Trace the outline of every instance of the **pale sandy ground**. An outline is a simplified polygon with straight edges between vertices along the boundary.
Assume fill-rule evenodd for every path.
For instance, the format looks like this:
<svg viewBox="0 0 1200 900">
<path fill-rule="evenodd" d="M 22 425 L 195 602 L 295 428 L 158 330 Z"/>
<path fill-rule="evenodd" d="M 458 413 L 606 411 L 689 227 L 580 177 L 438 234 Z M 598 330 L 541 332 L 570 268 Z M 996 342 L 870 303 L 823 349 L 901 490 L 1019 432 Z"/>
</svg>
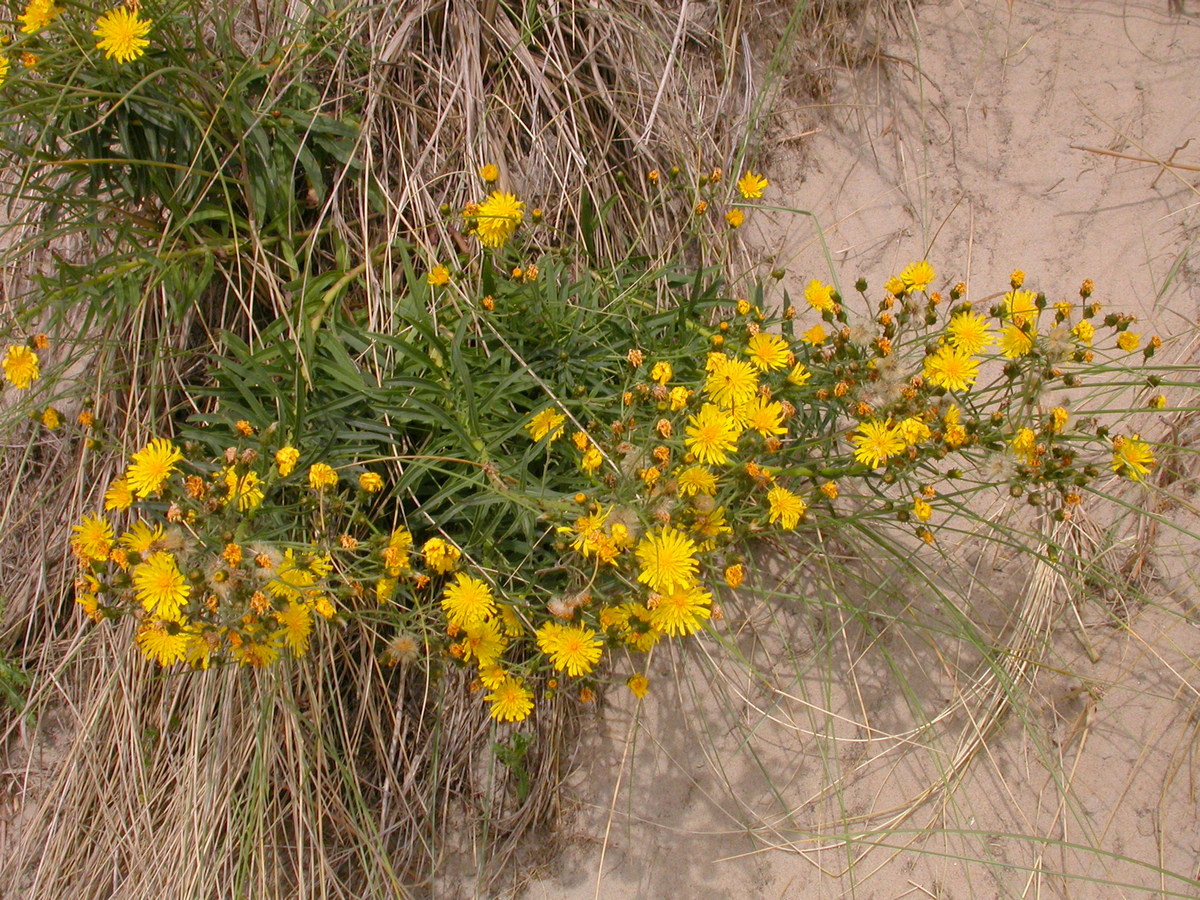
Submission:
<svg viewBox="0 0 1200 900">
<path fill-rule="evenodd" d="M 1008 716 L 948 799 L 925 806 L 870 848 L 865 840 L 840 847 L 830 822 L 866 814 L 881 818 L 947 769 L 967 722 L 961 717 L 907 745 L 895 737 L 937 713 L 962 690 L 970 659 L 954 660 L 961 647 L 864 640 L 854 634 L 815 648 L 810 606 L 782 599 L 769 630 L 784 633 L 790 651 L 752 631 L 772 615 L 766 607 L 727 620 L 731 643 L 766 674 L 754 679 L 721 649 L 695 653 L 684 678 L 672 676 L 677 659 L 656 660 L 654 695 L 639 708 L 616 691 L 580 757 L 567 852 L 519 891 L 522 898 L 992 898 L 1087 898 L 1200 897 L 1197 730 L 1200 645 L 1195 541 L 1159 531 L 1154 605 L 1130 607 L 1127 632 L 1099 623 L 1103 611 L 1123 604 L 1088 602 L 1082 615 L 1100 660 L 1089 662 L 1062 606 L 1049 659 L 1016 714 Z M 926 254 L 949 284 L 961 277 L 980 293 L 1003 290 L 1014 267 L 1029 272 L 1029 285 L 1066 298 L 1089 276 L 1106 305 L 1131 308 L 1146 320 L 1144 332 L 1181 333 L 1198 321 L 1200 282 L 1190 257 L 1200 219 L 1200 176 L 1074 148 L 1104 150 L 1200 166 L 1200 1 L 1171 12 L 1167 0 L 1064 2 L 925 2 L 912 23 L 920 39 L 895 39 L 886 71 L 843 85 L 838 106 L 822 118 L 802 109 L 787 116 L 774 155 L 764 163 L 774 185 L 767 199 L 814 213 L 845 289 L 859 273 L 881 279 Z M 811 218 L 780 212 L 755 214 L 756 244 L 789 269 L 793 292 L 809 277 L 830 277 Z M 959 596 L 975 616 L 1000 618 L 1022 587 L 1008 560 L 987 556 L 974 574 L 993 589 Z M 1197 534 L 1194 517 L 1173 508 L 1169 516 Z M 821 132 L 801 143 L 783 139 L 815 127 Z"/>
</svg>

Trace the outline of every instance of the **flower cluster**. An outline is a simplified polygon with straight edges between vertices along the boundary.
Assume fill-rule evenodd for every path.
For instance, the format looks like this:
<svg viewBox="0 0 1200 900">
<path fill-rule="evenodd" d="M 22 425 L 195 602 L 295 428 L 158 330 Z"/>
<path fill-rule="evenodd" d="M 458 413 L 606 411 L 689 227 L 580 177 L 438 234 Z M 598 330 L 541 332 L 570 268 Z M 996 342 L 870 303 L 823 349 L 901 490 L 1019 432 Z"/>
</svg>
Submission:
<svg viewBox="0 0 1200 900">
<path fill-rule="evenodd" d="M 72 549 L 80 564 L 75 599 L 95 622 L 128 615 L 139 622 L 135 641 L 146 657 L 164 667 L 181 662 L 200 668 L 227 661 L 259 667 L 275 662 L 285 650 L 295 658 L 307 653 L 317 621 L 333 618 L 338 607 L 335 559 L 342 547 L 324 546 L 311 539 L 328 490 L 338 482 L 337 472 L 321 461 L 293 476 L 300 451 L 283 445 L 272 456 L 253 446 L 231 446 L 217 459 L 195 462 L 176 442 L 159 437 L 133 453 L 125 470 L 105 491 L 103 513 L 86 514 L 73 528 Z M 280 530 L 271 501 L 286 503 L 286 528 Z M 251 438 L 257 431 L 245 421 L 234 426 L 239 439 Z M 298 540 L 307 529 L 310 540 Z"/>
<path fill-rule="evenodd" d="M 92 32 L 97 50 L 104 54 L 105 59 L 114 60 L 120 65 L 142 58 L 150 44 L 148 37 L 153 27 L 153 20 L 144 18 L 138 0 L 128 0 L 125 4 L 117 6 L 102 13 L 95 19 Z M 51 32 L 57 21 L 72 18 L 53 0 L 29 0 L 19 17 L 21 35 L 25 36 L 25 49 L 22 55 L 22 63 L 28 68 L 36 67 L 39 59 L 36 49 L 41 45 L 54 40 L 55 36 Z M 0 56 L 0 82 L 10 66 L 7 57 Z"/>
</svg>

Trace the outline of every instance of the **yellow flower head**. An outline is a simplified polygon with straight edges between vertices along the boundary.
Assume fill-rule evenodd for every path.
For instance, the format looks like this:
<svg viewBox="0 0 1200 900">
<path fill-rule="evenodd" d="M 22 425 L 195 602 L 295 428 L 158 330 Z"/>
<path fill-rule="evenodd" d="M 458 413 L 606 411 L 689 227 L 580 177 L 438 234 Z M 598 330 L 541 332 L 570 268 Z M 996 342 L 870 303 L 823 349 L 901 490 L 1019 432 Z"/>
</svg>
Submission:
<svg viewBox="0 0 1200 900">
<path fill-rule="evenodd" d="M 5 378 L 18 390 L 26 390 L 40 376 L 39 361 L 37 354 L 28 347 L 23 345 L 10 345 L 7 349 L 2 365 Z"/>
<path fill-rule="evenodd" d="M 85 563 L 90 561 L 105 562 L 113 546 L 114 528 L 107 520 L 95 515 L 85 515 L 77 525 L 72 526 L 71 548 L 79 560 Z"/>
<path fill-rule="evenodd" d="M 885 464 L 888 459 L 903 452 L 907 447 L 900 429 L 888 421 L 874 420 L 860 424 L 857 434 L 852 437 L 856 448 L 853 455 L 857 461 L 872 468 L 877 468 Z"/>
<path fill-rule="evenodd" d="M 1016 288 L 1006 293 L 1004 300 L 1004 315 L 1012 324 L 1023 325 L 1036 321 L 1039 311 L 1036 305 L 1036 295 L 1033 291 Z"/>
<path fill-rule="evenodd" d="M 495 720 L 501 722 L 521 722 L 530 715 L 534 707 L 532 692 L 526 687 L 522 678 L 508 677 L 483 698 L 491 704 L 489 715 Z"/>
<path fill-rule="evenodd" d="M 482 244 L 487 247 L 496 248 L 504 247 L 524 218 L 525 203 L 518 200 L 514 194 L 495 191 L 479 207 L 474 231 Z"/>
<path fill-rule="evenodd" d="M 923 260 L 906 266 L 901 272 L 899 278 L 903 284 L 906 291 L 925 291 L 936 276 L 934 268 L 927 261 Z"/>
<path fill-rule="evenodd" d="M 693 584 L 696 580 L 697 561 L 694 556 L 697 549 L 695 543 L 680 530 L 665 525 L 643 538 L 636 547 L 636 554 L 641 565 L 638 581 L 648 585 L 651 590 L 662 593 Z"/>
<path fill-rule="evenodd" d="M 706 402 L 697 415 L 690 417 L 686 432 L 685 444 L 700 463 L 719 465 L 726 463 L 728 453 L 734 450 L 741 432 L 741 427 L 734 418 L 714 405 Z"/>
<path fill-rule="evenodd" d="M 673 370 L 670 362 L 659 361 L 654 363 L 651 369 L 650 376 L 651 381 L 664 386 L 673 376 Z"/>
<path fill-rule="evenodd" d="M 539 628 L 537 634 L 537 645 L 549 658 L 555 669 L 559 671 L 565 670 L 572 678 L 589 674 L 599 660 L 602 653 L 602 640 L 595 631 L 585 626 L 564 625 L 549 623 Z"/>
<path fill-rule="evenodd" d="M 760 199 L 769 183 L 766 178 L 751 171 L 747 170 L 737 182 L 737 187 L 743 198 L 748 199 Z"/>
<path fill-rule="evenodd" d="M 738 563 L 726 567 L 724 574 L 724 579 L 727 585 L 732 589 L 737 589 L 744 582 L 745 574 L 745 568 L 742 564 Z"/>
<path fill-rule="evenodd" d="M 179 570 L 174 556 L 169 552 L 155 551 L 133 569 L 132 579 L 137 598 L 145 609 L 163 619 L 179 621 L 181 606 L 187 602 L 191 589 L 183 573 Z"/>
<path fill-rule="evenodd" d="M 1095 332 L 1094 326 L 1088 320 L 1082 320 L 1073 327 L 1072 332 L 1078 340 L 1086 346 L 1091 346 Z"/>
<path fill-rule="evenodd" d="M 451 624 L 462 626 L 474 625 L 493 617 L 496 612 L 496 604 L 490 588 L 485 582 L 464 573 L 458 573 L 453 583 L 446 586 L 441 603 L 442 608 Z"/>
<path fill-rule="evenodd" d="M 745 223 L 745 214 L 741 209 L 735 208 L 728 211 L 725 215 L 726 223 L 732 228 L 739 228 Z"/>
<path fill-rule="evenodd" d="M 171 441 L 164 439 L 156 439 L 141 450 L 133 454 L 131 462 L 125 477 L 129 486 L 139 499 L 145 499 L 160 491 L 174 470 L 176 464 L 183 460 L 183 454 Z"/>
<path fill-rule="evenodd" d="M 291 474 L 294 470 L 300 454 L 296 448 L 291 446 L 286 446 L 279 449 L 275 454 L 275 460 L 278 471 L 281 477 L 286 477 Z"/>
<path fill-rule="evenodd" d="M 552 406 L 535 414 L 525 426 L 530 432 L 532 440 L 539 441 L 548 436 L 551 443 L 562 434 L 566 417 Z"/>
<path fill-rule="evenodd" d="M 754 396 L 758 386 L 758 376 L 751 363 L 740 360 L 730 359 L 722 354 L 710 354 L 709 359 L 710 366 L 704 386 L 704 392 L 718 406 L 728 408 L 739 406 L 749 401 Z"/>
<path fill-rule="evenodd" d="M 747 406 L 743 408 L 740 418 L 747 430 L 755 431 L 765 438 L 787 434 L 787 427 L 783 423 L 784 415 L 782 403 L 758 396 Z"/>
<path fill-rule="evenodd" d="M 657 594 L 651 604 L 650 623 L 654 629 L 670 636 L 684 636 L 692 634 L 701 629 L 703 625 L 711 616 L 711 594 L 698 585 L 679 586 L 670 591 Z"/>
<path fill-rule="evenodd" d="M 337 486 L 339 478 L 338 473 L 328 464 L 319 462 L 312 465 L 308 473 L 308 481 L 311 488 L 318 491 L 323 491 Z"/>
<path fill-rule="evenodd" d="M 693 465 L 679 474 L 677 480 L 679 494 L 685 497 L 699 494 L 709 496 L 715 495 L 717 488 L 717 480 L 714 474 L 708 468 L 698 465 Z"/>
<path fill-rule="evenodd" d="M 1120 349 L 1126 352 L 1132 352 L 1138 348 L 1140 340 L 1140 335 L 1127 330 L 1121 332 L 1117 339 L 1117 344 Z"/>
<path fill-rule="evenodd" d="M 1140 435 L 1135 434 L 1130 437 L 1116 436 L 1112 442 L 1113 455 L 1112 468 L 1114 472 L 1135 481 L 1140 481 L 1157 465 L 1152 451 L 1148 444 L 1140 440 Z"/>
<path fill-rule="evenodd" d="M 794 529 L 804 515 L 807 509 L 805 502 L 799 496 L 776 484 L 768 493 L 769 519 L 770 524 L 778 522 L 781 528 L 787 530 Z"/>
<path fill-rule="evenodd" d="M 627 680 L 626 685 L 633 695 L 639 700 L 644 698 L 649 693 L 649 680 L 644 674 L 636 673 Z"/>
<path fill-rule="evenodd" d="M 155 662 L 161 666 L 166 667 L 183 660 L 187 651 L 191 636 L 175 623 L 160 620 L 150 620 L 143 624 L 135 636 L 135 640 L 147 660 Z"/>
<path fill-rule="evenodd" d="M 759 332 L 749 338 L 745 352 L 750 358 L 750 362 L 761 371 L 769 371 L 781 369 L 788 365 L 790 354 L 789 346 L 786 340 L 780 336 L 764 332 Z"/>
<path fill-rule="evenodd" d="M 274 616 L 279 626 L 279 635 L 294 657 L 302 657 L 307 651 L 313 627 L 312 612 L 308 606 L 300 602 L 288 601 L 283 609 L 275 612 Z"/>
<path fill-rule="evenodd" d="M 496 181 L 499 177 L 500 172 L 498 166 L 492 163 L 488 163 L 481 167 L 478 174 L 483 181 L 490 184 Z"/>
<path fill-rule="evenodd" d="M 813 346 L 818 346 L 826 340 L 827 334 L 822 324 L 818 322 L 801 335 L 800 340 Z"/>
<path fill-rule="evenodd" d="M 127 6 L 121 6 L 105 13 L 97 20 L 93 35 L 98 38 L 97 49 L 104 51 L 106 59 L 113 59 L 122 64 L 138 59 L 142 56 L 149 45 L 146 35 L 150 32 L 153 22 L 149 20 L 141 20 L 138 10 Z"/>
<path fill-rule="evenodd" d="M 961 312 L 952 317 L 946 328 L 946 333 L 951 345 L 969 355 L 974 355 L 992 343 L 993 339 L 986 319 L 981 314 L 970 312 Z"/>
<path fill-rule="evenodd" d="M 115 480 L 104 494 L 104 509 L 129 509 L 133 504 L 133 493 L 130 489 L 130 482 L 123 474 L 120 478 Z"/>
<path fill-rule="evenodd" d="M 1016 359 L 1027 355 L 1033 351 L 1033 338 L 1036 333 L 1028 331 L 1014 324 L 1003 328 L 1001 338 L 1001 350 L 1004 356 L 1010 359 Z"/>
<path fill-rule="evenodd" d="M 43 412 L 40 419 L 41 423 L 49 430 L 56 430 L 62 423 L 62 418 L 58 411 L 53 407 L 47 407 Z"/>
<path fill-rule="evenodd" d="M 372 472 L 364 472 L 359 475 L 358 482 L 359 488 L 370 495 L 379 492 L 384 487 L 384 482 L 382 478 L 378 473 Z"/>
<path fill-rule="evenodd" d="M 437 264 L 432 267 L 428 273 L 426 280 L 429 285 L 434 286 L 443 286 L 449 283 L 450 279 L 450 274 L 449 270 L 445 265 Z"/>
<path fill-rule="evenodd" d="M 833 287 L 822 283 L 818 280 L 811 280 L 804 291 L 805 300 L 815 309 L 822 312 L 830 312 L 834 311 Z"/>
<path fill-rule="evenodd" d="M 441 538 L 435 537 L 426 541 L 422 548 L 422 553 L 425 564 L 439 574 L 446 574 L 453 570 L 461 558 L 461 550 Z"/>
<path fill-rule="evenodd" d="M 954 391 L 964 392 L 970 390 L 978 375 L 978 362 L 964 349 L 944 344 L 924 359 L 924 376 L 932 385 Z"/>
<path fill-rule="evenodd" d="M 60 14 L 62 10 L 54 4 L 54 0 L 30 0 L 19 18 L 22 23 L 21 32 L 30 35 L 35 34 L 50 24 L 54 18 Z"/>
<path fill-rule="evenodd" d="M 262 502 L 264 498 L 264 493 L 261 486 L 261 478 L 251 470 L 240 477 L 232 466 L 225 470 L 223 480 L 227 489 L 226 505 L 235 505 L 240 513 L 257 508 Z"/>
</svg>

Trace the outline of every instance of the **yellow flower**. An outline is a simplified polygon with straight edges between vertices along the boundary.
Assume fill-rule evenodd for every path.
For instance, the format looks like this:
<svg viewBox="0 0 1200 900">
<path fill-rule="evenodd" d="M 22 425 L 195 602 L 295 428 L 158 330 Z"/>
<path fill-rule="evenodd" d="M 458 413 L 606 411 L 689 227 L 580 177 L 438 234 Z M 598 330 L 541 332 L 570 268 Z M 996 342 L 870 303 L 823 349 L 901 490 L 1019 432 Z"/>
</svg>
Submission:
<svg viewBox="0 0 1200 900">
<path fill-rule="evenodd" d="M 338 484 L 339 477 L 337 472 L 332 467 L 325 463 L 315 463 L 310 468 L 308 474 L 308 481 L 311 488 L 320 491 L 334 487 Z"/>
<path fill-rule="evenodd" d="M 673 377 L 673 370 L 670 362 L 659 361 L 653 364 L 650 374 L 650 380 L 660 385 L 664 385 Z"/>
<path fill-rule="evenodd" d="M 728 566 L 724 572 L 724 579 L 727 585 L 732 589 L 737 589 L 743 583 L 745 575 L 745 569 L 743 565 L 739 563 Z"/>
<path fill-rule="evenodd" d="M 788 429 L 783 423 L 784 412 L 781 403 L 759 396 L 742 410 L 741 420 L 747 429 L 755 431 L 765 438 L 786 434 Z"/>
<path fill-rule="evenodd" d="M 745 352 L 750 358 L 750 362 L 761 371 L 769 371 L 783 368 L 789 363 L 790 351 L 786 340 L 780 336 L 764 332 L 760 332 L 749 338 Z"/>
<path fill-rule="evenodd" d="M 190 635 L 173 622 L 160 620 L 146 621 L 137 632 L 135 640 L 147 660 L 154 661 L 164 668 L 184 659 L 190 640 Z"/>
<path fill-rule="evenodd" d="M 1006 318 L 1015 325 L 1024 325 L 1036 322 L 1039 311 L 1036 305 L 1036 294 L 1032 291 L 1013 288 L 1014 289 L 1006 293 L 1004 300 L 1004 313 Z"/>
<path fill-rule="evenodd" d="M 440 538 L 435 537 L 426 541 L 422 548 L 422 554 L 426 565 L 439 574 L 446 574 L 453 570 L 461 558 L 461 551 L 455 546 Z"/>
<path fill-rule="evenodd" d="M 766 178 L 751 171 L 747 170 L 736 183 L 743 198 L 748 199 L 760 199 L 769 183 Z"/>
<path fill-rule="evenodd" d="M 525 426 L 530 432 L 532 440 L 539 441 L 548 436 L 550 444 L 559 437 L 562 433 L 566 417 L 551 406 L 535 414 Z"/>
<path fill-rule="evenodd" d="M 602 655 L 602 640 L 595 631 L 582 625 L 576 626 L 560 625 L 556 623 L 548 623 L 537 630 L 537 645 L 548 656 L 555 669 L 559 671 L 565 670 L 572 678 L 589 674 Z"/>
<path fill-rule="evenodd" d="M 21 32 L 30 35 L 35 34 L 43 28 L 49 25 L 55 17 L 61 13 L 61 9 L 55 6 L 53 0 L 30 0 L 19 18 L 22 22 Z"/>
<path fill-rule="evenodd" d="M 677 479 L 678 490 L 680 495 L 685 497 L 700 494 L 711 496 L 716 493 L 717 483 L 715 475 L 705 466 L 694 465 L 680 473 Z"/>
<path fill-rule="evenodd" d="M 898 296 L 904 293 L 907 289 L 905 282 L 898 277 L 892 276 L 886 281 L 884 286 L 885 290 Z"/>
<path fill-rule="evenodd" d="M 1091 346 L 1095 332 L 1094 326 L 1088 320 L 1082 320 L 1072 329 L 1072 333 L 1086 346 Z"/>
<path fill-rule="evenodd" d="M 124 533 L 119 539 L 120 545 L 126 550 L 143 556 L 155 549 L 164 538 L 163 526 L 159 524 L 152 526 L 147 522 L 139 520 L 132 525 L 129 531 Z"/>
<path fill-rule="evenodd" d="M 1031 429 L 1026 427 L 1020 429 L 1011 441 L 1011 447 L 1015 455 L 1022 457 L 1028 465 L 1034 465 L 1038 462 L 1037 439 L 1036 433 Z"/>
<path fill-rule="evenodd" d="M 775 485 L 768 493 L 769 521 L 772 525 L 778 521 L 782 529 L 794 529 L 804 515 L 807 508 L 802 498 L 781 486 Z"/>
<path fill-rule="evenodd" d="M 982 315 L 971 312 L 962 312 L 953 316 L 947 326 L 946 331 L 949 341 L 954 347 L 968 355 L 974 355 L 993 342 L 987 321 Z"/>
<path fill-rule="evenodd" d="M 1051 420 L 1050 425 L 1052 433 L 1061 433 L 1069 420 L 1069 413 L 1064 407 L 1056 407 L 1051 410 Z"/>
<path fill-rule="evenodd" d="M 157 439 L 152 441 L 144 448 L 134 454 L 126 475 L 127 484 L 141 500 L 159 492 L 174 470 L 177 463 L 183 460 L 183 454 L 171 441 L 164 439 Z"/>
<path fill-rule="evenodd" d="M 276 633 L 296 658 L 302 657 L 307 651 L 313 627 L 312 611 L 303 603 L 289 601 L 283 609 L 274 613 L 275 618 L 281 628 Z"/>
<path fill-rule="evenodd" d="M 964 349 L 943 345 L 924 359 L 924 376 L 932 385 L 949 390 L 964 392 L 970 390 L 978 375 L 978 362 Z"/>
<path fill-rule="evenodd" d="M 1004 356 L 1010 359 L 1014 359 L 1028 355 L 1033 350 L 1033 339 L 1035 333 L 1028 332 L 1017 325 L 1009 325 L 1002 330 L 1001 345 L 1001 350 Z"/>
<path fill-rule="evenodd" d="M 932 433 L 929 427 L 919 417 L 909 416 L 896 425 L 907 446 L 914 446 L 929 439 Z"/>
<path fill-rule="evenodd" d="M 394 530 L 382 552 L 387 574 L 393 578 L 410 569 L 409 553 L 413 544 L 413 539 L 411 534 L 403 525 Z"/>
<path fill-rule="evenodd" d="M 890 422 L 874 420 L 860 424 L 858 433 L 852 437 L 856 447 L 854 454 L 857 461 L 872 468 L 877 468 L 885 464 L 888 459 L 904 451 L 906 445 L 900 430 Z"/>
<path fill-rule="evenodd" d="M 1138 348 L 1141 335 L 1130 331 L 1122 331 L 1117 338 L 1117 344 L 1120 349 L 1126 352 L 1132 352 Z"/>
<path fill-rule="evenodd" d="M 704 623 L 711 617 L 711 594 L 698 585 L 690 585 L 676 588 L 667 592 L 655 595 L 650 605 L 650 625 L 656 630 L 671 636 L 686 636 L 694 633 L 702 628 Z"/>
<path fill-rule="evenodd" d="M 665 525 L 643 538 L 636 547 L 636 554 L 641 565 L 638 581 L 648 585 L 651 590 L 662 593 L 693 584 L 696 579 L 697 562 L 694 556 L 697 549 L 695 543 L 680 530 Z"/>
<path fill-rule="evenodd" d="M 705 403 L 697 415 L 690 417 L 686 432 L 685 444 L 700 463 L 720 465 L 727 461 L 727 453 L 735 449 L 741 428 L 733 418 L 713 404 Z"/>
<path fill-rule="evenodd" d="M 579 465 L 585 472 L 592 473 L 599 469 L 603 461 L 603 457 L 601 451 L 593 444 L 586 449 Z"/>
<path fill-rule="evenodd" d="M 427 275 L 427 283 L 432 286 L 443 286 L 449 283 L 450 279 L 450 273 L 448 268 L 440 263 L 432 267 Z"/>
<path fill-rule="evenodd" d="M 530 715 L 534 707 L 532 693 L 520 678 L 511 677 L 506 679 L 483 699 L 491 704 L 489 715 L 495 720 L 501 722 L 521 722 Z"/>
<path fill-rule="evenodd" d="M 105 13 L 97 20 L 93 35 L 98 38 L 97 49 L 104 51 L 106 59 L 114 59 L 121 64 L 141 58 L 150 42 L 145 38 L 152 28 L 152 21 L 140 19 L 138 11 L 128 6 L 122 6 Z"/>
<path fill-rule="evenodd" d="M 803 363 L 796 363 L 787 376 L 787 381 L 796 386 L 800 386 L 806 383 L 811 377 L 811 372 L 805 367 Z"/>
<path fill-rule="evenodd" d="M 372 472 L 364 472 L 359 475 L 358 482 L 360 489 L 369 494 L 373 494 L 378 492 L 383 489 L 384 483 L 382 478 L 378 473 Z"/>
<path fill-rule="evenodd" d="M 498 166 L 493 163 L 489 163 L 484 165 L 480 168 L 478 173 L 480 178 L 485 182 L 490 184 L 496 181 L 499 177 L 500 172 Z"/>
<path fill-rule="evenodd" d="M 39 360 L 37 354 L 28 347 L 23 345 L 9 345 L 2 366 L 5 378 L 18 390 L 25 390 L 29 388 L 33 381 L 40 377 Z"/>
<path fill-rule="evenodd" d="M 669 408 L 673 412 L 679 411 L 686 407 L 688 400 L 694 392 L 682 386 L 676 386 L 670 390 L 668 397 Z"/>
<path fill-rule="evenodd" d="M 801 335 L 800 340 L 813 346 L 818 346 L 826 340 L 827 334 L 822 324 L 817 323 Z"/>
<path fill-rule="evenodd" d="M 89 561 L 104 562 L 108 557 L 113 545 L 114 532 L 113 527 L 107 520 L 95 515 L 85 515 L 77 525 L 72 526 L 71 548 L 79 560 L 85 563 Z"/>
<path fill-rule="evenodd" d="M 442 596 L 442 610 L 451 625 L 476 625 L 496 615 L 496 599 L 492 594 L 492 589 L 477 578 L 458 572 L 453 583 L 447 585 Z"/>
<path fill-rule="evenodd" d="M 264 498 L 264 493 L 261 487 L 261 480 L 255 472 L 251 471 L 239 477 L 233 467 L 229 467 L 225 471 L 223 479 L 227 489 L 226 505 L 236 505 L 239 512 L 245 512 L 260 506 Z"/>
<path fill-rule="evenodd" d="M 62 417 L 54 407 L 47 407 L 43 412 L 40 418 L 41 423 L 49 430 L 56 430 L 62 423 Z"/>
<path fill-rule="evenodd" d="M 710 354 L 709 359 L 711 365 L 705 381 L 704 391 L 719 407 L 730 408 L 739 406 L 749 401 L 754 395 L 758 386 L 758 376 L 751 363 L 738 360 L 730 359 L 722 354 Z"/>
<path fill-rule="evenodd" d="M 281 477 L 286 477 L 291 474 L 295 467 L 300 455 L 298 450 L 294 447 L 290 446 L 284 446 L 275 453 L 275 460 L 278 471 Z"/>
<path fill-rule="evenodd" d="M 487 247 L 496 248 L 504 247 L 524 218 L 525 203 L 518 200 L 514 194 L 495 191 L 479 207 L 474 231 L 482 244 Z"/>
<path fill-rule="evenodd" d="M 936 276 L 935 270 L 927 261 L 923 260 L 906 266 L 901 272 L 899 278 L 907 291 L 925 291 Z"/>
<path fill-rule="evenodd" d="M 834 310 L 835 302 L 833 298 L 834 286 L 824 284 L 818 280 L 811 280 L 805 289 L 804 296 L 808 303 L 815 309 L 822 312 L 830 312 Z"/>
<path fill-rule="evenodd" d="M 1141 481 L 1156 465 L 1152 450 L 1146 443 L 1140 440 L 1140 435 L 1135 434 L 1130 437 L 1116 436 L 1112 442 L 1113 453 L 1112 468 L 1114 472 L 1135 481 Z"/>
<path fill-rule="evenodd" d="M 637 673 L 629 677 L 626 683 L 627 687 L 636 698 L 640 700 L 644 698 L 649 692 L 649 683 L 648 678 L 643 674 Z"/>
<path fill-rule="evenodd" d="M 164 551 L 155 551 L 133 569 L 132 579 L 137 598 L 145 609 L 163 619 L 179 621 L 181 606 L 186 603 L 191 592 L 191 587 L 178 567 L 174 555 Z"/>
<path fill-rule="evenodd" d="M 728 211 L 725 216 L 726 222 L 730 227 L 735 229 L 740 227 L 744 224 L 745 218 L 744 212 L 741 209 L 735 208 Z"/>
<path fill-rule="evenodd" d="M 921 497 L 914 498 L 913 509 L 913 516 L 922 522 L 928 522 L 932 515 L 932 507 L 930 503 Z"/>
</svg>

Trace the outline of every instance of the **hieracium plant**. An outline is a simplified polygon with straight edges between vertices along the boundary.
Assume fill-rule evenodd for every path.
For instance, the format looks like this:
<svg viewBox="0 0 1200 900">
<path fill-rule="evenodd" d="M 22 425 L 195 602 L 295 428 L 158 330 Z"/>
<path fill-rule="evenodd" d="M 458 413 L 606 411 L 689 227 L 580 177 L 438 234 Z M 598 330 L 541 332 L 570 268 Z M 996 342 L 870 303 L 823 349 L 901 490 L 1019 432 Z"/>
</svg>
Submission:
<svg viewBox="0 0 1200 900">
<path fill-rule="evenodd" d="M 940 528 L 967 514 L 974 493 L 997 488 L 1066 520 L 1106 476 L 1142 480 L 1156 465 L 1150 442 L 1070 409 L 1070 393 L 1098 371 L 1152 356 L 1161 343 L 1131 332 L 1132 317 L 1102 311 L 1089 280 L 1072 299 L 1054 299 L 1026 287 L 1023 273 L 982 302 L 961 281 L 939 291 L 934 266 L 918 260 L 875 287 L 859 279 L 850 298 L 819 279 L 810 280 L 798 307 L 785 295 L 771 306 L 768 279 L 742 297 L 704 293 L 669 269 L 613 276 L 621 297 L 672 297 L 675 303 L 640 299 L 622 317 L 602 316 L 582 369 L 566 352 L 528 363 L 540 340 L 530 311 L 584 305 L 596 286 L 556 260 L 544 236 L 526 235 L 526 203 L 495 186 L 496 168 L 480 171 L 491 193 L 453 217 L 461 234 L 480 246 L 432 262 L 404 286 L 409 327 L 422 348 L 344 321 L 339 346 L 396 348 L 398 363 L 362 391 L 362 406 L 399 419 L 413 406 L 413 427 L 365 455 L 350 455 L 319 428 L 237 419 L 220 439 L 205 425 L 208 445 L 157 438 L 132 454 L 126 471 L 106 491 L 103 510 L 82 517 L 72 542 L 80 567 L 76 599 L 92 619 L 135 619 L 135 644 L 159 666 L 280 665 L 305 654 L 326 629 L 367 617 L 378 626 L 377 651 L 384 663 L 465 669 L 497 722 L 520 722 L 535 713 L 539 696 L 568 691 L 586 700 L 617 670 L 639 698 L 650 689 L 645 660 L 658 644 L 721 627 L 723 607 L 753 573 L 752 540 L 771 535 L 810 541 L 847 518 L 890 523 L 935 546 Z M 747 170 L 724 222 L 735 229 L 769 182 Z M 3 364 L 14 387 L 27 388 L 39 369 L 32 348 L 13 345 Z M 508 386 L 514 391 L 485 410 L 479 400 Z M 720 175 L 706 175 L 706 210 Z M 346 395 L 335 403 L 343 416 L 356 400 Z"/>
</svg>

